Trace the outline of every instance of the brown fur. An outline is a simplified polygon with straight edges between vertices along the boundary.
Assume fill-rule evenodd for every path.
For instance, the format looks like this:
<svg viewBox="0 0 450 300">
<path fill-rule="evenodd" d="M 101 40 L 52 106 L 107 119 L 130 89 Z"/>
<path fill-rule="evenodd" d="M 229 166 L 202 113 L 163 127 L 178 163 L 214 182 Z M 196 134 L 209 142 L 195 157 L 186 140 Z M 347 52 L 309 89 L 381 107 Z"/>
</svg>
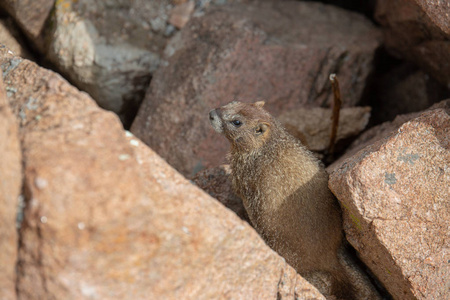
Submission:
<svg viewBox="0 0 450 300">
<path fill-rule="evenodd" d="M 339 259 L 338 253 L 342 247 L 343 235 L 340 209 L 335 198 L 328 188 L 328 175 L 318 160 L 297 140 L 287 133 L 279 123 L 262 108 L 263 102 L 251 104 L 234 102 L 210 112 L 210 121 L 215 130 L 225 135 L 231 144 L 230 159 L 231 163 L 233 188 L 242 199 L 253 226 L 266 242 L 303 276 L 318 287 L 325 296 L 333 295 L 341 299 L 358 299 L 356 291 Z M 237 125 L 231 123 L 236 120 L 242 123 Z"/>
</svg>

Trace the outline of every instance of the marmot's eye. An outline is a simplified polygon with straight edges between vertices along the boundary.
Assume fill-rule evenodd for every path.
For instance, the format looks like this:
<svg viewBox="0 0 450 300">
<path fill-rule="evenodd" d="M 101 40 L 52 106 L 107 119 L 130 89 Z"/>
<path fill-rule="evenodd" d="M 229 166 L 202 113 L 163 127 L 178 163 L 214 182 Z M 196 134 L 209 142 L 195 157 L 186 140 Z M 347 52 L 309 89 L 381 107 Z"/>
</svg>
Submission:
<svg viewBox="0 0 450 300">
<path fill-rule="evenodd" d="M 234 120 L 230 122 L 237 127 L 241 126 L 242 124 L 242 122 L 238 120 Z"/>
</svg>

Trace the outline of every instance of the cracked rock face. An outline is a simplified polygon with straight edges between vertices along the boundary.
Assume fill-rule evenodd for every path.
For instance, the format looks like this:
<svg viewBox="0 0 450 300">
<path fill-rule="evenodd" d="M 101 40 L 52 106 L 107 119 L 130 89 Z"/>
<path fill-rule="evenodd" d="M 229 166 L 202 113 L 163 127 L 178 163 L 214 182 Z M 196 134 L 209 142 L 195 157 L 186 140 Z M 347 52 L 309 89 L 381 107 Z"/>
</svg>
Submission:
<svg viewBox="0 0 450 300">
<path fill-rule="evenodd" d="M 8 99 L 0 94 L 0 151 L 0 166 L 9 173 L 0 172 L 2 182 L 9 184 L 0 190 L 1 229 L 14 228 L 21 166 L 24 174 L 23 180 L 25 200 L 24 218 L 19 234 L 17 281 L 12 273 L 16 263 L 15 255 L 8 250 L 17 250 L 17 240 L 13 232 L 2 231 L 0 257 L 11 264 L 0 264 L 0 287 L 17 299 L 205 299 L 217 298 L 254 299 L 325 299 L 318 291 L 301 277 L 279 256 L 269 248 L 251 227 L 183 177 L 137 138 L 124 131 L 116 116 L 99 108 L 92 99 L 69 84 L 58 75 L 27 60 L 14 57 L 5 49 L 0 48 L 0 65 L 3 73 Z M 17 123 L 21 149 L 15 136 Z M 8 103 L 15 118 L 4 108 Z M 20 162 L 20 150 L 23 154 L 23 166 Z"/>
<path fill-rule="evenodd" d="M 330 178 L 329 187 L 341 202 L 344 212 L 344 228 L 348 239 L 359 253 L 362 259 L 386 287 L 395 299 L 444 299 L 447 295 L 450 284 L 450 268 L 448 263 L 450 259 L 450 201 L 449 183 L 450 179 L 450 111 L 444 103 L 440 103 L 441 108 L 430 109 L 404 123 L 390 134 L 364 148 L 346 160 L 335 163 Z"/>
<path fill-rule="evenodd" d="M 336 72 L 339 77 L 345 106 L 351 106 L 358 102 L 367 76 L 371 69 L 372 56 L 380 41 L 380 35 L 377 29 L 362 16 L 319 3 L 283 2 L 264 2 L 250 6 L 241 4 L 222 6 L 211 10 L 203 16 L 192 20 L 166 47 L 167 66 L 160 68 L 154 75 L 149 90 L 134 122 L 131 131 L 151 147 L 184 175 L 189 176 L 206 167 L 221 165 L 229 146 L 226 140 L 214 134 L 208 123 L 208 111 L 234 100 L 248 101 L 265 100 L 267 109 L 276 116 L 283 111 L 304 106 L 327 106 L 332 97 L 328 77 L 331 72 Z"/>
</svg>

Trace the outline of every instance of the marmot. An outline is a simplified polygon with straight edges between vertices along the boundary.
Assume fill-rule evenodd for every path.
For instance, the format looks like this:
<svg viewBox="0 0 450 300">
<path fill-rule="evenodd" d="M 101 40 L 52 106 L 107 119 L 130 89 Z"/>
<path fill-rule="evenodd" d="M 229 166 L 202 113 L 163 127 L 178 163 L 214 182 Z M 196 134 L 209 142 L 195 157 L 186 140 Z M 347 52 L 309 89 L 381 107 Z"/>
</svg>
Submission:
<svg viewBox="0 0 450 300">
<path fill-rule="evenodd" d="M 242 199 L 252 224 L 268 245 L 285 258 L 288 263 L 296 269 L 298 273 L 314 284 L 326 296 L 334 296 L 340 299 L 379 299 L 375 290 L 360 291 L 361 280 L 367 282 L 359 270 L 355 273 L 356 265 L 348 260 L 343 250 L 343 233 L 340 206 L 328 187 L 328 175 L 320 162 L 296 139 L 287 133 L 279 122 L 263 109 L 264 102 L 260 101 L 253 104 L 248 104 L 235 101 L 209 112 L 209 117 L 213 128 L 224 135 L 231 143 L 231 149 L 229 155 L 232 171 L 232 184 L 235 191 Z"/>
</svg>

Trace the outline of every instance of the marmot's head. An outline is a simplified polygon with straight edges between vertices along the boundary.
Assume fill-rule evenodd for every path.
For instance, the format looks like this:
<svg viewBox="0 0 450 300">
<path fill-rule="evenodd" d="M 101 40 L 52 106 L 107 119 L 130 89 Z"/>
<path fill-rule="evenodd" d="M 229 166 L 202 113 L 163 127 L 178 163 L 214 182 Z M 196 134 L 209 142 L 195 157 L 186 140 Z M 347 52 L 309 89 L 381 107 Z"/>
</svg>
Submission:
<svg viewBox="0 0 450 300">
<path fill-rule="evenodd" d="M 226 138 L 230 141 L 232 147 L 232 151 L 246 152 L 256 150 L 263 146 L 270 135 L 271 127 L 273 123 L 271 115 L 263 109 L 264 102 L 261 101 L 251 104 L 234 101 L 222 107 L 210 111 L 209 116 L 212 127 L 218 132 L 224 134 Z"/>
</svg>

